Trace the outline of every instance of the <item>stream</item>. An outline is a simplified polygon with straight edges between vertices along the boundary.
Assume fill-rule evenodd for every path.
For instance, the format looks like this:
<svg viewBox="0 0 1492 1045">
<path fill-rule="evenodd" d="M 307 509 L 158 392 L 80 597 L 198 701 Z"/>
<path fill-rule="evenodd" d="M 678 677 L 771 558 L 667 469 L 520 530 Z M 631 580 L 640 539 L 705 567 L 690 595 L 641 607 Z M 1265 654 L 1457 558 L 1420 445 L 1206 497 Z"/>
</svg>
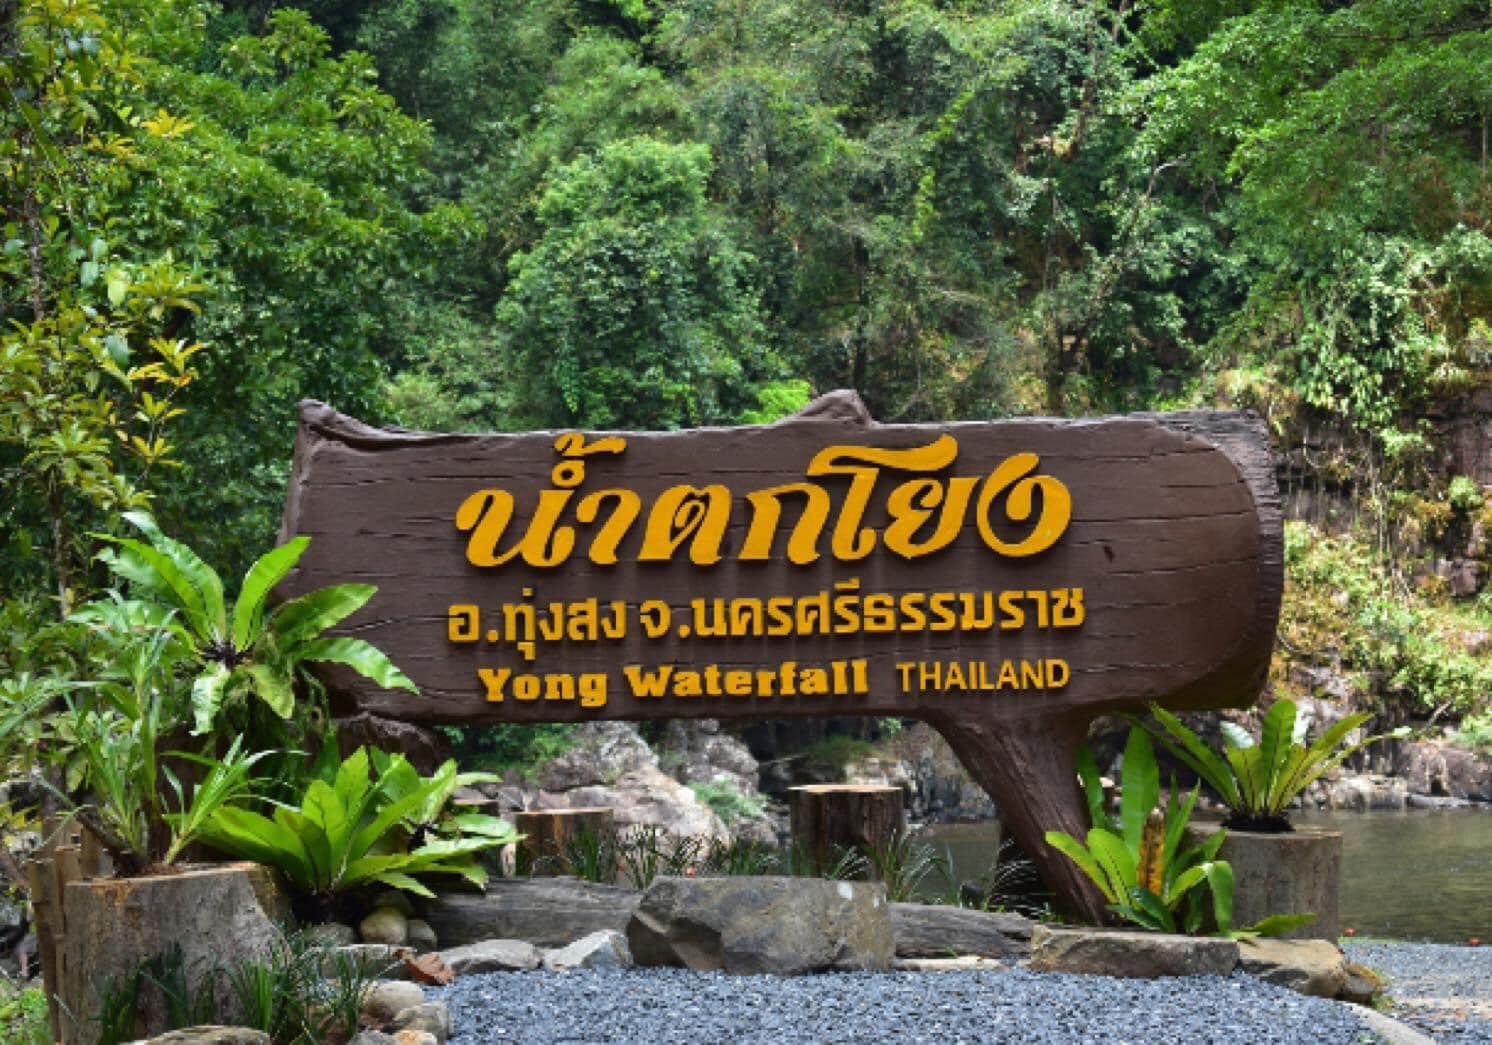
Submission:
<svg viewBox="0 0 1492 1045">
<path fill-rule="evenodd" d="M 1492 809 L 1454 809 L 1356 813 L 1319 811 L 1294 815 L 1296 823 L 1343 831 L 1343 880 L 1340 902 L 1341 924 L 1364 936 L 1446 943 L 1464 943 L 1473 936 L 1492 944 Z M 956 881 L 988 875 L 998 828 L 993 823 L 937 824 L 917 833 L 918 840 L 946 850 L 953 860 Z"/>
</svg>

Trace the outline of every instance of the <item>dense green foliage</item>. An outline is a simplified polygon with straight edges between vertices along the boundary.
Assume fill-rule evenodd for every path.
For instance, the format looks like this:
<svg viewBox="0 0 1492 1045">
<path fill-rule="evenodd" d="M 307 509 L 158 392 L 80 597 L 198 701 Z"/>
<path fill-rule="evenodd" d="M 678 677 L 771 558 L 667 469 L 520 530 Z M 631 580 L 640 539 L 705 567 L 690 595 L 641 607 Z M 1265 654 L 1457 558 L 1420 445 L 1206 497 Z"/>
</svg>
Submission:
<svg viewBox="0 0 1492 1045">
<path fill-rule="evenodd" d="M 836 386 L 857 388 L 877 417 L 894 421 L 1230 404 L 1259 407 L 1287 445 L 1325 421 L 1353 449 L 1321 476 L 1378 513 L 1379 535 L 1419 502 L 1472 518 L 1481 496 L 1470 479 L 1442 475 L 1427 414 L 1492 381 L 1492 197 L 1488 181 L 1492 24 L 1485 3 L 1462 0 L 1152 0 L 1103 5 L 1051 0 L 757 0 L 542 0 L 0 0 L 0 473 L 4 478 L 0 668 L 25 672 L 69 656 L 39 630 L 105 584 L 95 533 L 120 534 L 122 512 L 147 508 L 235 576 L 274 538 L 298 398 L 317 397 L 367 420 L 433 427 L 667 427 L 769 420 Z M 1418 704 L 1472 711 L 1476 671 L 1409 648 L 1424 638 L 1389 601 L 1354 586 L 1350 662 L 1394 677 Z"/>
</svg>

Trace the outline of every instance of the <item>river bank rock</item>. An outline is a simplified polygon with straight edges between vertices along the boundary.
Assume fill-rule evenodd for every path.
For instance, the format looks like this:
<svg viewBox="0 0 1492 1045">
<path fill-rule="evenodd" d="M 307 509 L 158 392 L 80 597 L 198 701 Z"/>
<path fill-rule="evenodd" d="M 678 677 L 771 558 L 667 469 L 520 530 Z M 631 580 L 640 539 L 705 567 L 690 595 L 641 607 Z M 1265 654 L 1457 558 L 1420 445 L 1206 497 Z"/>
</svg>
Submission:
<svg viewBox="0 0 1492 1045">
<path fill-rule="evenodd" d="M 980 785 L 975 782 L 940 734 L 925 723 L 915 723 L 876 745 L 873 753 L 845 765 L 845 783 L 898 786 L 906 792 L 906 811 L 909 819 L 921 821 L 976 820 L 993 818 L 998 814 L 993 801 Z"/>
<path fill-rule="evenodd" d="M 1419 741 L 1402 744 L 1397 771 L 1411 794 L 1454 799 L 1459 801 L 1492 802 L 1492 760 L 1474 751 L 1446 741 Z"/>
<path fill-rule="evenodd" d="M 676 965 L 700 971 L 722 970 L 727 973 L 792 975 L 833 970 L 889 970 L 895 949 L 884 885 L 786 877 L 746 876 L 711 879 L 659 877 L 646 892 L 627 927 L 627 939 L 637 965 Z"/>
<path fill-rule="evenodd" d="M 741 798 L 739 805 L 760 810 L 754 814 L 737 814 L 726 823 L 734 839 L 769 846 L 778 844 L 782 837 L 780 817 L 772 815 L 759 788 L 759 764 L 741 738 L 725 730 L 716 719 L 670 720 L 665 724 L 664 735 L 654 746 L 659 768 L 686 787 L 722 789 Z"/>
<path fill-rule="evenodd" d="M 497 793 L 503 811 L 611 807 L 617 827 L 651 826 L 675 837 L 722 837 L 729 834 L 718 815 L 689 788 L 660 769 L 658 757 L 638 733 L 636 724 L 619 722 L 588 722 L 576 728 L 573 747 L 540 768 L 532 781 L 512 772 Z"/>
</svg>

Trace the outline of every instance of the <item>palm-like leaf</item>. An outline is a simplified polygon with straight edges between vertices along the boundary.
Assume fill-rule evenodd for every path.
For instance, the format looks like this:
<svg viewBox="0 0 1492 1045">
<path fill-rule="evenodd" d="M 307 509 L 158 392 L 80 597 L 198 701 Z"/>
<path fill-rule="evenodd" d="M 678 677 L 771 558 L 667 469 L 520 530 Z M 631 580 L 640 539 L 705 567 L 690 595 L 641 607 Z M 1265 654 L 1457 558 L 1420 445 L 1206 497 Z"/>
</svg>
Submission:
<svg viewBox="0 0 1492 1045">
<path fill-rule="evenodd" d="M 247 649 L 257 640 L 263 621 L 264 611 L 270 592 L 294 567 L 309 546 L 310 538 L 299 536 L 260 557 L 251 567 L 245 577 L 233 610 L 232 641 L 238 649 Z"/>
</svg>

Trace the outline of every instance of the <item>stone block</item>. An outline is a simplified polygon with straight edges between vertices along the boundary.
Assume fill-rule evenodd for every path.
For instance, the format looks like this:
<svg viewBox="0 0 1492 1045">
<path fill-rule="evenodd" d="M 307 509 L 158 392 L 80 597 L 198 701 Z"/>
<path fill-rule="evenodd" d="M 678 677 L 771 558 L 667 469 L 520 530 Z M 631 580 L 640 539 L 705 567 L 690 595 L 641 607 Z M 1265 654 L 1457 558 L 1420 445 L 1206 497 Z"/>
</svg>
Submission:
<svg viewBox="0 0 1492 1045">
<path fill-rule="evenodd" d="M 1236 941 L 1212 937 L 1197 937 L 1137 931 L 1059 927 L 1038 925 L 1033 932 L 1030 969 L 1047 972 L 1060 972 L 1132 978 L 1154 978 L 1168 976 L 1229 975 L 1239 963 L 1239 947 Z"/>
</svg>

